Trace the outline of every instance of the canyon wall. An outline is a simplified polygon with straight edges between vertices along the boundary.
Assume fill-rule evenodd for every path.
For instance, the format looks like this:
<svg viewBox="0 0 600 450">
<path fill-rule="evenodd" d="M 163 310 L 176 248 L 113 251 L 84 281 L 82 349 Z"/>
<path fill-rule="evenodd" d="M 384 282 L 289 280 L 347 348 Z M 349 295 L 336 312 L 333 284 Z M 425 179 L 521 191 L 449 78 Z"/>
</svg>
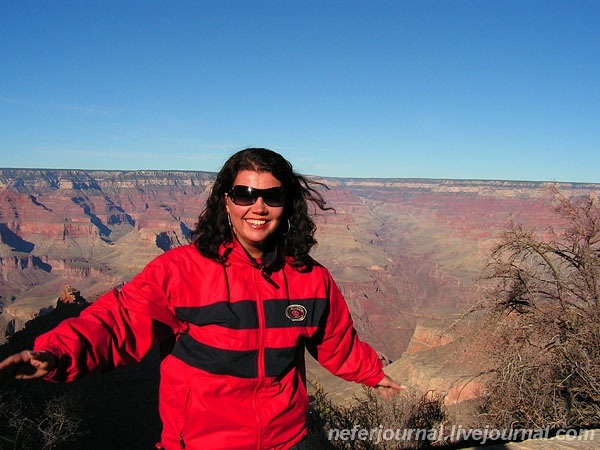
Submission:
<svg viewBox="0 0 600 450">
<path fill-rule="evenodd" d="M 346 298 L 360 334 L 376 348 L 387 361 L 396 361 L 404 354 L 407 359 L 451 345 L 454 338 L 437 333 L 481 296 L 474 282 L 480 274 L 490 249 L 503 229 L 513 222 L 539 228 L 560 227 L 549 202 L 549 183 L 509 181 L 314 178 L 330 186 L 323 194 L 335 211 L 316 214 L 318 244 L 312 255 L 330 269 Z M 185 171 L 109 171 L 0 169 L 0 339 L 23 326 L 24 322 L 53 306 L 65 285 L 74 286 L 90 302 L 107 290 L 128 280 L 154 257 L 170 248 L 186 243 L 214 179 L 214 173 Z M 600 185 L 561 183 L 558 188 L 567 195 L 574 196 L 600 192 Z"/>
</svg>

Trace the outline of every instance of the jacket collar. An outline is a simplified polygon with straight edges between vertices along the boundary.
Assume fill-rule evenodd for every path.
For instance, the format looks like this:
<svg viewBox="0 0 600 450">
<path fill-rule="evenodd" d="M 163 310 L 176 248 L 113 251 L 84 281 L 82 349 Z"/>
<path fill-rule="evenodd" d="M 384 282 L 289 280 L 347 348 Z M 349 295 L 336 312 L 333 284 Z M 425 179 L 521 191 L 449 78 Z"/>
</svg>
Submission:
<svg viewBox="0 0 600 450">
<path fill-rule="evenodd" d="M 275 246 L 263 255 L 263 257 L 258 259 L 251 256 L 235 236 L 233 240 L 234 241 L 222 244 L 219 252 L 226 264 L 239 263 L 249 264 L 259 269 L 271 271 L 276 270 L 277 263 L 279 259 L 279 253 L 276 246 Z"/>
<path fill-rule="evenodd" d="M 260 260 L 252 257 L 238 240 L 234 238 L 233 242 L 221 245 L 221 254 L 224 261 L 224 268 L 229 265 L 234 264 L 247 264 L 259 270 L 262 277 L 276 288 L 279 289 L 280 286 L 271 278 L 271 274 L 284 266 L 284 259 L 280 257 L 276 247 L 265 254 Z M 287 289 L 287 280 L 286 282 L 286 291 Z M 283 275 L 285 280 L 285 272 Z M 226 269 L 225 273 L 227 277 Z"/>
</svg>

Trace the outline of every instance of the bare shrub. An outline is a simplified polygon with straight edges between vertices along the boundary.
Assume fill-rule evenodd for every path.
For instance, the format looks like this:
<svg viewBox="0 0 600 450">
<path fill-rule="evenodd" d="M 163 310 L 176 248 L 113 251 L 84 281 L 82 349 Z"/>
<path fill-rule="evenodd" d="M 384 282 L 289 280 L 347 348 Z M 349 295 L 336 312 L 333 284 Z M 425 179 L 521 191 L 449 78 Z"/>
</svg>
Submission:
<svg viewBox="0 0 600 450">
<path fill-rule="evenodd" d="M 422 395 L 412 391 L 401 395 L 389 401 L 384 400 L 375 394 L 372 389 L 364 388 L 361 396 L 355 396 L 353 401 L 347 406 L 336 405 L 329 399 L 321 386 L 316 384 L 309 416 L 309 429 L 308 448 L 312 450 L 341 449 L 375 450 L 386 450 L 428 448 L 442 438 L 437 432 L 440 425 L 445 423 L 447 415 L 442 396 L 433 392 Z M 354 438 L 346 439 L 335 438 L 340 430 L 354 430 Z M 357 430 L 365 430 L 368 435 L 361 439 L 358 434 Z M 395 431 L 394 436 L 383 434 L 384 430 Z"/>
<path fill-rule="evenodd" d="M 566 224 L 561 233 L 552 230 L 529 230 L 514 224 L 504 234 L 500 243 L 492 252 L 486 279 L 493 283 L 489 292 L 490 306 L 489 327 L 497 344 L 497 355 L 491 355 L 496 365 L 484 408 L 488 420 L 497 426 L 510 427 L 580 427 L 600 424 L 600 209 L 595 195 L 572 200 L 553 190 L 556 214 Z"/>
<path fill-rule="evenodd" d="M 44 405 L 40 406 L 38 402 L 26 393 L 13 391 L 0 393 L 0 450 L 29 449 L 51 450 L 55 448 L 60 444 L 72 442 L 84 434 L 81 428 L 81 420 L 77 413 L 78 403 L 72 394 L 66 394 L 49 399 Z"/>
</svg>

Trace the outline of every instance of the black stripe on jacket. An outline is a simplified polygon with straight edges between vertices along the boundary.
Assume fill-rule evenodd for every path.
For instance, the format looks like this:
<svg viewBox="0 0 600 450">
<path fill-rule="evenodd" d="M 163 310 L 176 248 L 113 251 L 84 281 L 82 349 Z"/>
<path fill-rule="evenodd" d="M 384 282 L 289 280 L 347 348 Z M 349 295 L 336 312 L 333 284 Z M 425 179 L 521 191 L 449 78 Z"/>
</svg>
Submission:
<svg viewBox="0 0 600 450">
<path fill-rule="evenodd" d="M 176 316 L 181 320 L 199 326 L 215 324 L 230 329 L 258 329 L 258 318 L 256 302 L 249 300 L 235 302 L 221 301 L 206 306 L 190 307 L 175 307 Z M 295 300 L 279 299 L 267 300 L 263 301 L 267 328 L 308 327 L 318 327 L 327 306 L 327 298 L 309 298 Z M 289 307 L 299 306 L 304 308 L 306 313 L 303 319 L 298 321 L 291 320 L 286 313 Z"/>
<path fill-rule="evenodd" d="M 258 350 L 239 351 L 222 349 L 206 345 L 197 341 L 188 334 L 183 334 L 176 342 L 171 354 L 189 365 L 213 374 L 228 375 L 243 378 L 256 378 L 258 374 Z M 294 365 L 298 352 L 298 347 L 290 347 L 286 348 L 265 348 L 265 377 L 277 377 L 283 375 Z"/>
<path fill-rule="evenodd" d="M 232 329 L 254 329 L 258 328 L 258 323 L 256 303 L 250 300 L 235 302 L 221 301 L 206 306 L 186 307 L 175 307 L 175 311 L 177 318 L 186 322 L 199 326 L 213 324 Z"/>
</svg>

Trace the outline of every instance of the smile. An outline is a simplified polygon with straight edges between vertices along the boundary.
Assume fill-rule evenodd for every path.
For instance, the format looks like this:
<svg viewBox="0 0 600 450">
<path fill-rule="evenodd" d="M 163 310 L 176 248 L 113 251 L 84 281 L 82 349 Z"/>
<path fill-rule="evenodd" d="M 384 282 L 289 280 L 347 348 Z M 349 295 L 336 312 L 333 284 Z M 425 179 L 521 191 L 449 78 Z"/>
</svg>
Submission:
<svg viewBox="0 0 600 450">
<path fill-rule="evenodd" d="M 266 220 L 262 219 L 246 219 L 246 222 L 253 226 L 261 226 L 266 224 L 267 222 Z"/>
</svg>

